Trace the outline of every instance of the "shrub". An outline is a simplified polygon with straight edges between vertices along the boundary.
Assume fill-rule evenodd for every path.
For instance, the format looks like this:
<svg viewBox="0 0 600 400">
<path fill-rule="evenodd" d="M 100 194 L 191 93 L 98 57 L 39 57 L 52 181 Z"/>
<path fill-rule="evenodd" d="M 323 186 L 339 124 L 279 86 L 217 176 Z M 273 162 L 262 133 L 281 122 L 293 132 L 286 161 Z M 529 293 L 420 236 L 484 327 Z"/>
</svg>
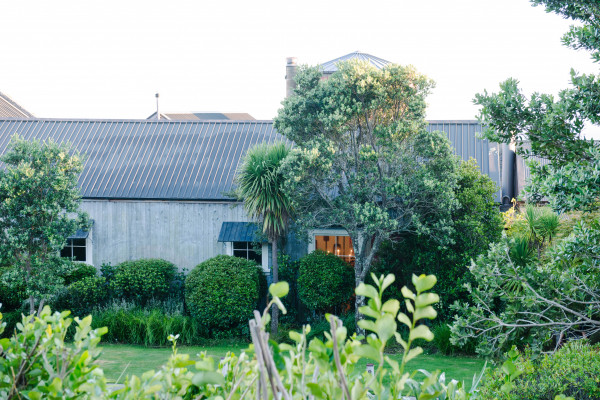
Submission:
<svg viewBox="0 0 600 400">
<path fill-rule="evenodd" d="M 514 400 L 526 399 L 531 400 L 554 399 L 557 395 L 562 394 L 578 399 L 600 399 L 600 384 L 598 380 L 600 373 L 600 345 L 590 345 L 586 342 L 581 340 L 568 343 L 562 348 L 553 354 L 543 356 L 537 360 L 533 360 L 529 354 L 521 354 L 514 364 L 523 373 L 512 381 L 513 387 L 509 393 L 502 392 L 501 387 L 504 383 L 503 373 L 500 369 L 490 371 L 481 389 L 480 396 L 485 399 Z"/>
<path fill-rule="evenodd" d="M 263 273 L 261 268 L 252 261 L 230 256 L 221 255 L 201 263 L 191 271 L 186 280 L 185 295 L 186 305 L 189 312 L 199 323 L 214 334 L 215 331 L 228 332 L 237 329 L 241 326 L 245 327 L 260 298 L 260 280 Z"/>
<path fill-rule="evenodd" d="M 89 313 L 95 308 L 105 303 L 108 298 L 108 292 L 105 278 L 97 276 L 89 276 L 72 283 L 63 290 L 57 297 L 54 307 L 63 310 L 69 310 L 75 315 L 82 317 Z"/>
<path fill-rule="evenodd" d="M 298 279 L 298 293 L 301 300 L 305 305 L 311 309 L 318 311 L 329 311 L 349 301 L 353 293 L 354 285 L 354 273 L 351 266 L 340 258 L 331 254 L 318 250 L 301 258 L 298 262 L 299 266 Z"/>
<path fill-rule="evenodd" d="M 73 262 L 69 260 L 65 262 L 70 264 L 69 270 L 63 275 L 64 284 L 68 286 L 74 282 L 79 281 L 85 278 L 91 277 L 95 277 L 97 275 L 97 271 L 95 267 L 91 265 L 81 262 Z"/>
<path fill-rule="evenodd" d="M 167 261 L 159 259 L 143 259 L 141 260 L 124 262 L 116 266 L 110 283 L 110 287 L 115 297 L 133 301 L 141 305 L 145 304 L 151 299 L 166 299 L 171 293 L 171 287 L 177 272 L 175 265 Z"/>
<path fill-rule="evenodd" d="M 17 310 L 21 308 L 27 298 L 25 284 L 19 279 L 13 279 L 15 278 L 11 272 L 12 268 L 4 268 L 0 270 L 0 302 L 2 306 L 0 309 L 1 312 Z"/>
</svg>

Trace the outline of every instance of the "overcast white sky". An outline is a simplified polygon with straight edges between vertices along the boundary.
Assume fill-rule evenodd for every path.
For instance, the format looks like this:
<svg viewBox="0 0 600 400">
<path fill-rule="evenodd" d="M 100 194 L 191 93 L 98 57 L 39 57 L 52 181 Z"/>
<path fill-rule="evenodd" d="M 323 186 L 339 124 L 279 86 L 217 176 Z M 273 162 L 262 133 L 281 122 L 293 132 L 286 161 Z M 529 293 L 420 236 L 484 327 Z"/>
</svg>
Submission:
<svg viewBox="0 0 600 400">
<path fill-rule="evenodd" d="M 129 0 L 75 1 L 0 1 L 0 90 L 38 117 L 117 118 L 145 118 L 155 111 L 155 92 L 161 92 L 161 111 L 179 112 L 198 111 L 246 112 L 259 119 L 270 119 L 275 116 L 285 92 L 285 58 L 296 56 L 300 63 L 318 64 L 358 50 L 401 64 L 411 64 L 438 83 L 429 100 L 428 119 L 474 119 L 477 110 L 472 101 L 474 94 L 485 89 L 497 92 L 499 82 L 509 77 L 519 78 L 526 92 L 536 91 L 555 93 L 568 85 L 570 67 L 582 72 L 598 72 L 586 52 L 576 52 L 561 46 L 560 38 L 571 23 L 524 0 L 419 0 L 251 1 L 133 1 Z"/>
</svg>

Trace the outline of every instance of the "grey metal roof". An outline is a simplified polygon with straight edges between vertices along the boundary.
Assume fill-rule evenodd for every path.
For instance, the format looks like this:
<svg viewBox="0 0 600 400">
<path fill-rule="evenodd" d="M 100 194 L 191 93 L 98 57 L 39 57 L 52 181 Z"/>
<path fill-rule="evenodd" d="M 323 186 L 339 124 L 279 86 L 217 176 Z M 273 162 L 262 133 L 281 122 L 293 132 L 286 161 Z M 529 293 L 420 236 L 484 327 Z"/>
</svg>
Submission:
<svg viewBox="0 0 600 400">
<path fill-rule="evenodd" d="M 366 61 L 377 68 L 381 69 L 391 62 L 372 55 L 355 51 L 355 52 L 342 56 L 330 61 L 321 64 L 322 71 L 326 74 L 330 74 L 338 70 L 337 65 L 340 62 L 351 60 L 355 60 Z"/>
<path fill-rule="evenodd" d="M 9 97 L 1 92 L 0 93 L 0 118 L 35 118 L 32 114 L 25 110 Z"/>
<path fill-rule="evenodd" d="M 16 133 L 27 139 L 46 140 L 50 138 L 57 142 L 68 142 L 87 157 L 79 182 L 83 198 L 182 200 L 232 200 L 223 194 L 232 191 L 235 172 L 240 161 L 248 148 L 255 144 L 263 142 L 272 143 L 286 140 L 274 130 L 272 121 L 166 121 L 144 120 L 0 119 L 0 154 L 4 153 L 11 136 Z M 454 151 L 465 160 L 471 157 L 476 159 L 482 172 L 489 175 L 500 187 L 499 149 L 497 144 L 477 138 L 483 127 L 476 121 L 429 121 L 429 130 L 444 131 L 454 147 Z"/>
<path fill-rule="evenodd" d="M 259 228 L 256 223 L 246 222 L 223 222 L 221 228 L 218 239 L 218 242 L 260 242 L 265 241 L 259 235 Z"/>
<path fill-rule="evenodd" d="M 248 121 L 254 120 L 256 119 L 247 113 L 232 113 L 210 112 L 206 112 L 170 113 L 166 113 L 160 112 L 160 119 L 173 120 L 239 120 Z M 156 119 L 156 112 L 155 112 L 146 119 Z"/>
<path fill-rule="evenodd" d="M 139 120 L 70 120 L 38 119 L 28 120 L 0 119 L 0 154 L 3 154 L 12 135 L 18 134 L 26 139 L 53 140 L 60 143 L 68 142 L 87 157 L 79 181 L 83 198 L 206 200 L 231 200 L 223 194 L 232 190 L 235 171 L 244 153 L 252 145 L 263 142 L 271 143 L 284 140 L 274 129 L 271 121 L 161 121 Z"/>
</svg>

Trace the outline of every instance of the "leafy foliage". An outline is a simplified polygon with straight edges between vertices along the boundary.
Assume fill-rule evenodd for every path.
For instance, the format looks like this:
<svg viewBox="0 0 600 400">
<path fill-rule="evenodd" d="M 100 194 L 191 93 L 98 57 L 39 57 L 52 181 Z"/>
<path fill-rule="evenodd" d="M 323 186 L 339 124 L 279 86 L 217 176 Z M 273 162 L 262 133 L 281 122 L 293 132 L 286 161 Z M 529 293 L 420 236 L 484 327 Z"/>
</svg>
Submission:
<svg viewBox="0 0 600 400">
<path fill-rule="evenodd" d="M 319 311 L 327 311 L 335 308 L 350 300 L 354 286 L 353 271 L 351 266 L 336 255 L 317 250 L 301 258 L 298 262 L 299 269 L 298 282 L 298 293 L 301 300 L 305 305 L 311 309 Z"/>
<path fill-rule="evenodd" d="M 142 259 L 140 260 L 123 262 L 115 267 L 114 274 L 110 281 L 110 287 L 115 297 L 133 301 L 143 305 L 152 299 L 162 300 L 168 297 L 171 292 L 170 290 L 177 273 L 177 267 L 170 262 L 159 259 Z"/>
<path fill-rule="evenodd" d="M 402 233 L 413 232 L 435 237 L 442 243 L 448 236 L 450 211 L 455 205 L 452 188 L 455 183 L 456 162 L 448 141 L 441 134 L 426 132 L 425 109 L 425 97 L 433 86 L 431 81 L 411 67 L 389 65 L 380 70 L 362 62 L 338 63 L 338 70 L 325 81 L 319 68 L 301 68 L 296 76 L 297 86 L 292 97 L 285 99 L 275 121 L 276 129 L 296 144 L 281 169 L 287 177 L 285 190 L 292 200 L 300 230 L 340 226 L 347 231 L 353 242 L 355 258 L 355 285 L 367 279 L 373 258 L 383 241 Z M 363 304 L 363 296 L 356 296 L 357 309 Z"/>
<path fill-rule="evenodd" d="M 101 371 L 94 362 L 98 358 L 100 350 L 96 347 L 102 335 L 106 332 L 106 328 L 91 330 L 91 317 L 75 320 L 76 324 L 73 343 L 65 343 L 65 335 L 73 320 L 66 317 L 69 312 L 53 313 L 47 305 L 37 317 L 25 316 L 17 327 L 18 332 L 9 338 L 0 339 L 0 397 L 7 399 L 27 398 L 32 399 L 51 398 L 55 399 L 94 398 L 102 398 L 106 392 L 106 382 Z"/>
<path fill-rule="evenodd" d="M 496 370 L 490 370 L 481 388 L 480 398 L 495 398 L 501 400 L 529 399 L 533 400 L 552 399 L 560 393 L 578 399 L 593 399 L 600 398 L 600 385 L 597 378 L 600 374 L 600 349 L 598 345 L 592 346 L 582 341 L 574 341 L 567 344 L 556 352 L 552 354 L 542 356 L 538 359 L 533 359 L 530 354 L 520 354 L 516 351 L 517 357 L 513 358 L 514 364 L 514 369 L 503 368 Z M 505 383 L 506 371 L 518 375 L 510 381 L 510 391 L 503 391 L 502 387 Z"/>
<path fill-rule="evenodd" d="M 88 224 L 87 216 L 79 211 L 80 194 L 77 185 L 78 177 L 82 169 L 81 156 L 70 150 L 67 146 L 56 144 L 50 141 L 43 143 L 36 141 L 28 142 L 15 135 L 11 140 L 7 151 L 1 158 L 7 169 L 0 171 L 0 256 L 3 260 L 2 264 L 14 265 L 13 278 L 23 281 L 29 301 L 30 312 L 34 311 L 36 301 L 47 301 L 63 284 L 60 272 L 53 268 L 56 264 L 49 262 L 65 244 L 66 238 L 80 228 L 86 228 Z"/>
<path fill-rule="evenodd" d="M 92 265 L 80 262 L 73 262 L 67 259 L 63 259 L 63 262 L 69 263 L 72 267 L 63 275 L 65 285 L 69 285 L 73 283 L 89 277 L 96 277 L 98 272 L 96 268 Z"/>
<path fill-rule="evenodd" d="M 467 162 L 461 162 L 458 171 L 458 180 L 454 190 L 458 205 L 452 212 L 451 219 L 453 230 L 449 238 L 451 243 L 443 247 L 434 240 L 423 235 L 403 235 L 401 240 L 394 243 L 388 242 L 383 244 L 373 269 L 376 274 L 394 273 L 398 278 L 397 283 L 387 292 L 393 296 L 399 296 L 403 282 L 410 281 L 412 274 L 434 274 L 440 279 L 437 288 L 441 301 L 436 305 L 441 321 L 450 321 L 453 315 L 449 307 L 456 301 L 465 301 L 469 296 L 463 285 L 472 281 L 467 269 L 473 259 L 487 250 L 490 244 L 499 241 L 503 228 L 501 215 L 495 202 L 495 195 L 499 189 L 487 175 L 481 173 L 474 159 Z"/>
<path fill-rule="evenodd" d="M 63 310 L 71 310 L 76 315 L 82 317 L 92 312 L 93 309 L 102 305 L 108 301 L 108 289 L 105 277 L 95 276 L 87 276 L 72 283 L 60 292 L 53 304 L 54 307 Z"/>
<path fill-rule="evenodd" d="M 194 268 L 189 274 L 186 280 L 185 298 L 188 311 L 205 329 L 213 333 L 219 331 L 237 335 L 241 333 L 239 329 L 251 316 L 261 296 L 260 289 L 260 279 L 264 279 L 262 269 L 252 261 L 230 256 L 221 255 L 205 261 Z"/>
</svg>

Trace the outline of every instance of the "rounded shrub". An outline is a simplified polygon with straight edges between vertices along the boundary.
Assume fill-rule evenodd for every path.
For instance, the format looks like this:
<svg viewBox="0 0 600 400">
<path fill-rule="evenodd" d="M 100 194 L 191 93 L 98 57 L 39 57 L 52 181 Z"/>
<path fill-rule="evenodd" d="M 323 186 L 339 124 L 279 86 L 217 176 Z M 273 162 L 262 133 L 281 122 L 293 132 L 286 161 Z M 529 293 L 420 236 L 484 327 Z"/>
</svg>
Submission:
<svg viewBox="0 0 600 400">
<path fill-rule="evenodd" d="M 353 293 L 354 285 L 354 274 L 351 266 L 340 258 L 332 254 L 320 250 L 316 250 L 300 259 L 298 262 L 299 267 L 297 285 L 298 294 L 301 301 L 309 308 L 318 311 L 327 311 L 339 306 L 349 301 Z"/>
<path fill-rule="evenodd" d="M 160 259 L 140 259 L 142 260 L 124 262 L 118 265 L 114 269 L 114 273 L 110 281 L 110 287 L 115 297 L 133 301 L 142 305 L 147 303 L 151 299 L 162 300 L 170 297 L 170 289 L 177 272 L 177 268 L 173 263 Z"/>
<path fill-rule="evenodd" d="M 108 300 L 108 294 L 106 280 L 104 277 L 96 276 L 88 276 L 72 283 L 63 290 L 58 297 L 54 307 L 65 310 L 69 310 L 75 315 L 80 316 L 84 316 L 92 311 L 96 307 L 103 305 Z"/>
<path fill-rule="evenodd" d="M 521 355 L 515 364 L 523 373 L 513 381 L 513 389 L 508 393 L 502 392 L 501 387 L 504 382 L 502 370 L 498 368 L 489 372 L 480 391 L 480 397 L 486 399 L 515 400 L 528 399 L 532 400 L 553 399 L 560 394 L 577 399 L 600 399 L 600 384 L 598 380 L 600 373 L 600 345 L 591 345 L 582 340 L 568 343 L 556 352 L 552 354 L 543 356 L 535 360 L 526 355 Z"/>
<path fill-rule="evenodd" d="M 247 324 L 261 296 L 261 282 L 263 271 L 255 262 L 236 257 L 220 255 L 203 262 L 194 268 L 187 277 L 185 284 L 185 299 L 188 311 L 202 326 L 213 334 L 217 332 L 229 332 L 239 334 L 239 327 Z"/>
<path fill-rule="evenodd" d="M 95 267 L 91 265 L 81 262 L 75 262 L 68 260 L 66 262 L 70 264 L 69 267 L 70 267 L 63 277 L 65 285 L 69 285 L 74 282 L 76 282 L 88 277 L 94 277 L 97 275 L 97 271 Z"/>
</svg>

